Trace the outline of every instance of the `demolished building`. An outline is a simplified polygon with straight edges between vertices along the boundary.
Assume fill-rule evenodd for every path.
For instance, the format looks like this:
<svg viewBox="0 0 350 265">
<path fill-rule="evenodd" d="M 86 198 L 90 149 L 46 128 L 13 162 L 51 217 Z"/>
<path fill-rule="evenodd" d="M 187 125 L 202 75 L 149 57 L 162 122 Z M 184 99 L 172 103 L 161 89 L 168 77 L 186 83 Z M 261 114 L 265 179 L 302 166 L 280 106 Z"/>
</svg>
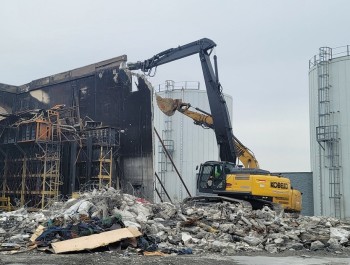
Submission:
<svg viewBox="0 0 350 265">
<path fill-rule="evenodd" d="M 44 208 L 60 196 L 68 196 L 77 191 L 91 187 L 107 185 L 120 188 L 124 191 L 153 200 L 153 152 L 152 89 L 142 77 L 136 76 L 137 88 L 134 92 L 132 86 L 132 74 L 121 67 L 127 61 L 127 55 L 115 58 L 62 73 L 35 80 L 27 84 L 19 86 L 0 84 L 0 199 L 1 206 L 7 208 L 9 204 L 20 207 L 25 206 L 34 209 Z"/>
</svg>

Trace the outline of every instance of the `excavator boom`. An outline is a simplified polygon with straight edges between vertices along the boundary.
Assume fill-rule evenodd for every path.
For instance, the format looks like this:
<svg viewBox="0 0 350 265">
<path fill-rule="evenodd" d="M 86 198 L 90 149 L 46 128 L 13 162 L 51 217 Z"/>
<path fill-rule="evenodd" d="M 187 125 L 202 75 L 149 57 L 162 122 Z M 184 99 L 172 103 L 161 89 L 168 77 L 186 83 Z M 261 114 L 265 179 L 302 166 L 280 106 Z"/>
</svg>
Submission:
<svg viewBox="0 0 350 265">
<path fill-rule="evenodd" d="M 211 63 L 210 56 L 212 50 L 216 45 L 211 39 L 204 38 L 197 41 L 189 43 L 185 45 L 169 49 L 157 54 L 151 58 L 142 62 L 130 63 L 127 64 L 129 70 L 139 70 L 150 73 L 150 72 L 154 67 L 190 56 L 198 53 L 201 64 L 207 92 L 212 117 L 216 117 L 213 125 L 213 129 L 215 132 L 216 139 L 219 149 L 219 154 L 221 161 L 226 161 L 236 163 L 237 157 L 234 144 L 232 140 L 234 135 L 233 135 L 231 123 L 226 103 L 221 90 L 221 86 L 218 79 L 218 73 L 217 68 L 216 57 L 214 54 L 215 72 Z"/>
</svg>

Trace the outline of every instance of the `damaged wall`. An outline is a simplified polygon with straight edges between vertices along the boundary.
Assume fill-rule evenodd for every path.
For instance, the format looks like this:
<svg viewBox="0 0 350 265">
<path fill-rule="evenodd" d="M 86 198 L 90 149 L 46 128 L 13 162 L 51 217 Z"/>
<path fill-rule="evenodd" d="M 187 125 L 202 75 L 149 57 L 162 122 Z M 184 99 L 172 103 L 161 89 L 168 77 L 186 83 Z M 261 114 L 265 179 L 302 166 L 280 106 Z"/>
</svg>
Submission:
<svg viewBox="0 0 350 265">
<path fill-rule="evenodd" d="M 127 72 L 121 71 L 119 78 L 125 81 L 124 77 L 127 76 L 129 83 L 131 81 L 131 76 L 137 77 L 137 90 L 130 93 L 126 98 L 125 104 L 123 106 L 123 112 L 124 114 L 122 122 L 124 132 L 121 133 L 121 137 L 124 141 L 121 141 L 121 146 L 125 178 L 130 182 L 124 184 L 123 189 L 136 196 L 144 197 L 152 201 L 153 199 L 153 177 L 154 173 L 153 164 L 153 101 L 153 90 L 152 85 L 141 76 L 137 75 L 132 75 L 131 72 Z M 131 88 L 131 83 L 129 84 Z"/>
<path fill-rule="evenodd" d="M 12 107 L 14 106 L 16 97 L 17 89 L 17 87 L 4 84 L 0 83 L 0 115 L 2 114 L 7 114 L 12 113 Z M 3 119 L 3 118 L 4 117 L 0 116 L 0 120 Z"/>
<path fill-rule="evenodd" d="M 132 74 L 120 68 L 128 60 L 125 55 L 62 73 L 39 79 L 18 87 L 0 84 L 0 112 L 11 113 L 22 113 L 26 111 L 38 109 L 48 109 L 58 105 L 65 105 L 61 107 L 69 111 L 70 115 L 62 119 L 63 124 L 77 128 L 82 128 L 87 122 L 92 121 L 100 122 L 102 126 L 108 126 L 116 129 L 120 135 L 120 146 L 118 145 L 118 153 L 114 158 L 114 164 L 113 171 L 114 175 L 120 177 L 120 185 L 124 190 L 132 189 L 135 195 L 141 195 L 152 201 L 153 195 L 153 161 L 152 148 L 153 144 L 152 133 L 153 129 L 152 108 L 152 92 L 149 85 L 141 77 L 137 77 L 138 91 L 132 91 Z M 62 156 L 61 179 L 64 183 L 61 187 L 63 193 L 66 194 L 82 187 L 78 179 L 79 171 L 76 157 L 79 151 L 79 143 L 74 143 L 71 138 L 69 144 L 65 144 L 62 149 Z M 0 178 L 4 173 L 5 163 L 1 160 L 0 167 Z M 88 172 L 90 164 L 86 164 L 81 172 Z M 9 123 L 3 122 L 0 127 L 5 128 Z M 116 186 L 116 177 L 112 180 Z M 74 184 L 70 183 L 73 179 Z"/>
</svg>

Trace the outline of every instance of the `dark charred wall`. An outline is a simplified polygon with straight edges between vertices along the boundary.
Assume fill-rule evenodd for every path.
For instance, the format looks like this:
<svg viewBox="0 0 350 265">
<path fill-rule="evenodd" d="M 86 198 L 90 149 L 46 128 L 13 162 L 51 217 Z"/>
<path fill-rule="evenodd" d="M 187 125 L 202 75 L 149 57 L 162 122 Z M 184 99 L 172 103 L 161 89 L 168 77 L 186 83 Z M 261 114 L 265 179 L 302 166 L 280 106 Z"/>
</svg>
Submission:
<svg viewBox="0 0 350 265">
<path fill-rule="evenodd" d="M 123 183 L 126 185 L 122 188 L 129 193 L 133 193 L 138 196 L 143 197 L 147 197 L 150 201 L 154 198 L 145 195 L 149 194 L 153 194 L 153 154 L 152 150 L 153 146 L 152 131 L 153 133 L 152 102 L 152 91 L 148 84 L 146 84 L 144 79 L 140 77 L 137 78 L 137 91 L 127 93 L 124 97 L 125 104 L 122 105 L 121 113 L 123 113 L 121 117 L 124 131 L 121 135 L 121 139 L 122 161 L 124 169 L 124 173 L 128 175 L 129 183 Z M 130 83 L 130 76 L 124 73 L 119 76 L 121 83 Z"/>
<path fill-rule="evenodd" d="M 20 87 L 15 106 L 15 111 L 21 111 L 35 109 L 46 109 L 54 106 L 63 104 L 67 107 L 74 107 L 79 111 L 78 115 L 83 119 L 90 119 L 103 122 L 104 125 L 116 127 L 121 127 L 121 112 L 124 102 L 123 98 L 131 92 L 131 86 L 127 83 L 122 83 L 118 81 L 119 65 L 126 61 L 126 56 L 121 56 L 110 60 L 103 64 L 102 63 L 89 66 L 33 81 L 26 85 Z"/>
<path fill-rule="evenodd" d="M 152 122 L 147 122 L 152 120 L 152 113 L 151 111 L 152 107 L 151 103 L 152 98 L 150 89 L 142 78 L 137 78 L 137 89 L 139 90 L 124 95 L 124 100 L 125 104 L 121 104 L 120 117 L 125 131 L 122 144 L 123 155 L 128 156 L 133 156 L 137 154 L 146 154 L 152 151 L 152 144 L 151 135 L 144 134 L 144 132 L 153 132 Z M 129 78 L 124 72 L 120 77 L 122 83 L 124 83 L 125 78 Z M 129 82 L 129 80 L 125 82 Z"/>
<path fill-rule="evenodd" d="M 12 113 L 12 109 L 15 103 L 17 88 L 13 86 L 5 85 L 7 84 L 1 84 L 0 82 L 0 114 L 8 113 Z M 0 118 L 1 120 L 1 115 Z"/>
<path fill-rule="evenodd" d="M 36 80 L 16 88 L 17 94 L 10 93 L 0 87 L 0 107 L 12 109 L 13 113 L 36 109 L 48 109 L 57 105 L 62 105 L 73 110 L 76 116 L 80 118 L 83 122 L 92 120 L 102 122 L 103 126 L 108 126 L 116 128 L 121 131 L 118 164 L 116 171 L 121 178 L 121 185 L 124 189 L 128 187 L 138 194 L 151 200 L 153 196 L 153 175 L 152 134 L 153 130 L 152 113 L 152 92 L 142 78 L 137 78 L 138 87 L 137 91 L 132 91 L 132 82 L 131 73 L 120 69 L 120 65 L 126 62 L 126 55 L 102 62 Z M 75 160 L 68 157 L 74 153 L 66 144 L 62 151 L 66 150 L 62 168 L 63 180 L 67 182 L 73 179 L 70 163 Z M 63 191 L 69 189 L 72 185 L 64 182 Z"/>
</svg>

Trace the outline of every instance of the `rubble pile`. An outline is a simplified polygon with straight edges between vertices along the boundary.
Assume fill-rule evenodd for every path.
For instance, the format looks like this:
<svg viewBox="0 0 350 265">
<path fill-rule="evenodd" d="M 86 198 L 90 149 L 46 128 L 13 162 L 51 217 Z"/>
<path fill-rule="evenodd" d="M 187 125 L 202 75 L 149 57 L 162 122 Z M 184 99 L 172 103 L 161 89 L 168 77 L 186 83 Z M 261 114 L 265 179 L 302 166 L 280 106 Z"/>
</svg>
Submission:
<svg viewBox="0 0 350 265">
<path fill-rule="evenodd" d="M 105 233 L 112 236 L 108 239 L 111 249 L 130 251 L 131 248 L 138 249 L 143 253 L 174 253 L 181 254 L 200 253 L 205 251 L 232 254 L 243 251 L 248 252 L 265 251 L 271 253 L 282 252 L 288 250 L 304 250 L 315 251 L 324 250 L 336 253 L 350 249 L 350 223 L 345 221 L 329 217 L 309 217 L 301 216 L 297 217 L 283 212 L 276 212 L 267 207 L 254 211 L 239 204 L 194 202 L 176 205 L 168 203 L 153 204 L 128 194 L 123 194 L 112 188 L 104 190 L 84 193 L 77 199 L 71 199 L 66 202 L 58 202 L 49 209 L 38 212 L 29 213 L 24 209 L 0 214 L 0 250 L 11 250 L 28 249 L 29 246 L 55 248 L 57 243 Z M 101 241 L 101 247 L 108 244 Z"/>
</svg>

